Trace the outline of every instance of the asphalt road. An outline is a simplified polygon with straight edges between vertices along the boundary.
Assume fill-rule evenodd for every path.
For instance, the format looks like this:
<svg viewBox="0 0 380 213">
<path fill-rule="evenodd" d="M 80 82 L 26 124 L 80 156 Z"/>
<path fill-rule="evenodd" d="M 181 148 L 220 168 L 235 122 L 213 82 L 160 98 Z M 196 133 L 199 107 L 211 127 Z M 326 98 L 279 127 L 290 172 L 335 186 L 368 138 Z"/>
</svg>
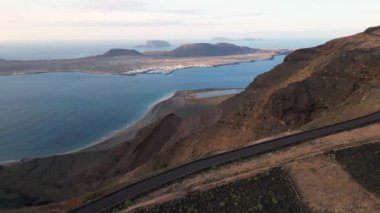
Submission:
<svg viewBox="0 0 380 213">
<path fill-rule="evenodd" d="M 93 213 L 108 209 L 117 204 L 145 193 L 176 180 L 205 169 L 225 163 L 244 158 L 273 151 L 277 149 L 301 143 L 313 139 L 356 128 L 380 121 L 380 111 L 360 118 L 320 128 L 272 140 L 258 144 L 249 146 L 235 150 L 226 152 L 188 163 L 184 165 L 172 169 L 130 185 L 87 204 L 70 212 L 81 213 Z"/>
</svg>

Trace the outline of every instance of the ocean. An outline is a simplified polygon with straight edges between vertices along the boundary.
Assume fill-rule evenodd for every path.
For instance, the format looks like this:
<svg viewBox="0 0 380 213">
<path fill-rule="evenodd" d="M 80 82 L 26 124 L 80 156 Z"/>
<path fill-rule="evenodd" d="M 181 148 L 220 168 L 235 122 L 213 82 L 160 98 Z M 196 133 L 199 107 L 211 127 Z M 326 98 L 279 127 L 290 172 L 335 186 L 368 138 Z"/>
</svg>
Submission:
<svg viewBox="0 0 380 213">
<path fill-rule="evenodd" d="M 190 90 L 210 88 L 244 88 L 259 74 L 269 70 L 276 65 L 282 62 L 284 56 L 277 56 L 272 60 L 268 60 L 209 68 L 192 68 L 180 70 L 168 75 L 160 74 L 141 74 L 134 76 L 126 76 L 102 74 L 90 74 L 74 72 L 33 74 L 0 77 L 0 161 L 4 161 L 46 156 L 63 153 L 86 146 L 110 134 L 115 131 L 125 127 L 141 118 L 152 106 L 163 98 L 169 96 L 178 90 Z"/>
<path fill-rule="evenodd" d="M 75 72 L 45 73 L 28 75 L 6 76 L 0 77 L 0 161 L 6 161 L 48 156 L 65 153 L 88 145 L 108 136 L 116 131 L 126 127 L 141 118 L 154 104 L 180 90 L 189 90 L 217 88 L 244 88 L 259 74 L 268 71 L 283 61 L 284 56 L 278 56 L 271 60 L 267 60 L 215 67 L 182 69 L 168 75 L 162 74 L 141 74 L 134 76 L 129 76 L 102 74 L 90 74 Z M 88 42 L 64 45 L 55 43 L 27 44 L 0 44 L 0 58 L 13 59 L 72 58 L 98 54 L 114 47 L 128 48 L 141 43 L 137 41 L 124 46 L 119 42 L 99 44 Z M 321 40 L 279 41 L 267 41 L 241 42 L 237 44 L 260 48 L 297 48 L 313 46 L 325 42 Z"/>
</svg>

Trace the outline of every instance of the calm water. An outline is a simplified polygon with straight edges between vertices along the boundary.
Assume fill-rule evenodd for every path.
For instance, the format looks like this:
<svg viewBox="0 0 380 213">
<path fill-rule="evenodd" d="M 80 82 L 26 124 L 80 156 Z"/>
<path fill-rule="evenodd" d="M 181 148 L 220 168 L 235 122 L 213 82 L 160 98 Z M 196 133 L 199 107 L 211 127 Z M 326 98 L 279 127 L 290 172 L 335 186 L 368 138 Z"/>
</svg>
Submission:
<svg viewBox="0 0 380 213">
<path fill-rule="evenodd" d="M 274 60 L 260 61 L 253 63 L 248 63 L 210 68 L 194 68 L 177 71 L 169 75 L 157 74 L 145 74 L 134 76 L 127 76 L 75 73 L 53 73 L 0 77 L 0 161 L 12 160 L 24 158 L 38 157 L 62 153 L 82 147 L 102 138 L 116 130 L 124 127 L 140 118 L 154 103 L 178 90 L 183 90 L 213 88 L 244 88 L 259 74 L 269 70 L 276 65 L 282 62 L 284 56 L 278 56 Z"/>
</svg>

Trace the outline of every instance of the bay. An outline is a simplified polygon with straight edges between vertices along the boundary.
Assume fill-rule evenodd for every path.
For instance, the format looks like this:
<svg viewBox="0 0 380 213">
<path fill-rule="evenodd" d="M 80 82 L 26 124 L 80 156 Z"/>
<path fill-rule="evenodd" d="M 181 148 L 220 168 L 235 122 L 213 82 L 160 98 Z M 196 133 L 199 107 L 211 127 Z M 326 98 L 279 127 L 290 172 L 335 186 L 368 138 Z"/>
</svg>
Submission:
<svg viewBox="0 0 380 213">
<path fill-rule="evenodd" d="M 0 161 L 17 160 L 25 158 L 43 157 L 63 153 L 86 146 L 122 128 L 126 127 L 139 119 L 156 103 L 179 90 L 213 89 L 224 88 L 245 88 L 257 75 L 269 70 L 283 61 L 284 56 L 278 56 L 271 60 L 257 61 L 253 63 L 247 63 L 205 68 L 192 68 L 180 70 L 168 75 L 160 74 L 142 74 L 134 76 L 129 76 L 72 72 L 45 73 L 28 75 L 6 76 L 0 77 Z"/>
</svg>

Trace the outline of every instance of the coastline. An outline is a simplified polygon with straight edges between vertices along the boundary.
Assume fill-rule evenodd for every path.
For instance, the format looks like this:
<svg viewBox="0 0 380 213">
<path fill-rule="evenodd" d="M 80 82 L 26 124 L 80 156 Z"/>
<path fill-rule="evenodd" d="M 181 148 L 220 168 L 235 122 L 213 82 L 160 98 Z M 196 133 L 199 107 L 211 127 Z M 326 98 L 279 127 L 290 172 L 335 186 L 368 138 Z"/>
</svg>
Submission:
<svg viewBox="0 0 380 213">
<path fill-rule="evenodd" d="M 243 63 L 251 63 L 260 60 L 272 60 L 273 58 L 285 54 L 282 52 L 277 52 L 275 50 L 265 53 L 244 54 L 238 55 L 205 57 L 183 58 L 157 58 L 153 57 L 149 58 L 139 59 L 128 57 L 118 57 L 107 59 L 94 60 L 90 59 L 49 60 L 27 61 L 0 61 L 0 76 L 11 76 L 35 74 L 48 73 L 73 72 L 78 72 L 92 74 L 126 75 L 131 76 L 141 74 L 170 74 L 176 71 L 190 68 L 209 67 L 215 67 L 231 65 Z"/>
<path fill-rule="evenodd" d="M 84 152 L 99 151 L 106 150 L 114 147 L 125 141 L 134 139 L 134 138 L 139 130 L 147 126 L 160 120 L 166 116 L 173 113 L 180 114 L 178 111 L 185 108 L 190 108 L 189 103 L 193 100 L 197 100 L 201 102 L 207 102 L 216 98 L 226 99 L 235 95 L 239 93 L 230 93 L 218 95 L 207 97 L 196 97 L 195 94 L 199 94 L 207 92 L 220 91 L 226 91 L 235 90 L 240 93 L 243 88 L 226 88 L 220 89 L 208 88 L 210 89 L 190 90 L 180 90 L 163 97 L 158 101 L 151 105 L 144 115 L 131 124 L 123 128 L 116 130 L 93 143 L 81 148 L 76 149 L 69 152 L 67 154 Z M 213 105 L 213 103 L 208 105 Z"/>
<path fill-rule="evenodd" d="M 164 102 L 169 100 L 175 96 L 175 94 L 179 91 L 176 91 L 164 96 L 158 100 L 154 102 L 148 106 L 146 111 L 140 117 L 133 121 L 127 124 L 120 128 L 110 132 L 110 133 L 102 137 L 94 142 L 82 147 L 63 153 L 64 154 L 69 154 L 81 152 L 86 151 L 92 151 L 93 148 L 99 145 L 100 145 L 109 139 L 122 133 L 129 130 L 131 131 L 134 126 L 139 125 L 145 117 L 147 117 L 154 108 L 158 106 Z M 133 138 L 134 135 L 131 135 L 130 138 Z M 138 130 L 137 128 L 136 131 Z"/>
<path fill-rule="evenodd" d="M 137 131 L 142 128 L 153 122 L 154 120 L 158 120 L 164 116 L 158 117 L 155 114 L 157 109 L 161 107 L 166 102 L 168 102 L 177 96 L 177 97 L 182 96 L 186 93 L 193 92 L 200 92 L 216 90 L 242 89 L 240 88 L 230 88 L 218 89 L 204 88 L 206 89 L 192 90 L 176 91 L 168 94 L 162 97 L 156 101 L 151 103 L 146 109 L 145 113 L 135 120 L 119 128 L 114 130 L 95 141 L 82 147 L 77 148 L 69 151 L 53 155 L 24 159 L 6 161 L 0 162 L 0 165 L 12 164 L 25 161 L 29 161 L 34 159 L 65 155 L 69 154 L 73 154 L 83 152 L 87 152 L 103 150 L 108 149 L 115 144 L 109 142 L 109 140 L 121 134 L 127 139 L 132 139 Z M 257 61 L 266 60 L 271 60 L 280 55 L 276 55 L 269 58 L 262 59 L 258 60 L 252 60 L 248 62 L 239 62 L 231 63 L 224 65 L 216 65 L 212 67 L 225 66 L 243 63 L 253 63 Z M 114 75 L 120 75 L 113 73 L 103 73 L 101 74 Z M 76 72 L 74 71 L 63 71 L 66 72 Z M 36 73 L 25 73 L 28 74 L 38 74 Z"/>
<path fill-rule="evenodd" d="M 186 108 L 187 106 L 182 103 L 178 103 L 173 106 L 167 107 L 171 105 L 179 100 L 183 100 L 184 98 L 201 100 L 207 102 L 207 101 L 220 98 L 222 101 L 237 94 L 220 95 L 202 98 L 197 98 L 194 94 L 217 91 L 242 90 L 244 88 L 225 88 L 221 89 L 211 88 L 206 89 L 192 90 L 179 90 L 164 96 L 150 105 L 145 113 L 133 122 L 113 131 L 92 143 L 89 144 L 82 147 L 58 154 L 33 158 L 14 160 L 0 161 L 0 166 L 11 166 L 20 163 L 31 161 L 42 158 L 47 158 L 59 156 L 75 154 L 86 152 L 93 152 L 109 150 L 121 143 L 120 136 L 123 140 L 133 139 L 136 133 L 141 129 L 161 119 L 168 114 L 172 113 L 181 108 Z"/>
<path fill-rule="evenodd" d="M 164 102 L 169 100 L 175 96 L 175 94 L 183 91 L 177 91 L 175 92 L 174 92 L 164 96 L 158 100 L 154 102 L 147 107 L 147 109 L 144 114 L 134 121 L 125 125 L 122 127 L 111 132 L 96 140 L 96 141 L 81 147 L 65 152 L 58 154 L 32 158 L 24 159 L 12 160 L 0 161 L 0 166 L 10 166 L 19 163 L 30 161 L 36 159 L 42 158 L 46 158 L 58 156 L 74 154 L 82 152 L 86 152 L 97 151 L 95 147 L 105 145 L 107 146 L 106 141 L 111 138 L 127 131 L 131 131 L 134 126 L 144 124 L 146 124 L 141 121 L 145 118 L 151 113 L 153 109 L 157 107 Z M 133 134 L 129 137 L 133 138 Z M 133 130 L 138 131 L 138 128 Z"/>
</svg>

